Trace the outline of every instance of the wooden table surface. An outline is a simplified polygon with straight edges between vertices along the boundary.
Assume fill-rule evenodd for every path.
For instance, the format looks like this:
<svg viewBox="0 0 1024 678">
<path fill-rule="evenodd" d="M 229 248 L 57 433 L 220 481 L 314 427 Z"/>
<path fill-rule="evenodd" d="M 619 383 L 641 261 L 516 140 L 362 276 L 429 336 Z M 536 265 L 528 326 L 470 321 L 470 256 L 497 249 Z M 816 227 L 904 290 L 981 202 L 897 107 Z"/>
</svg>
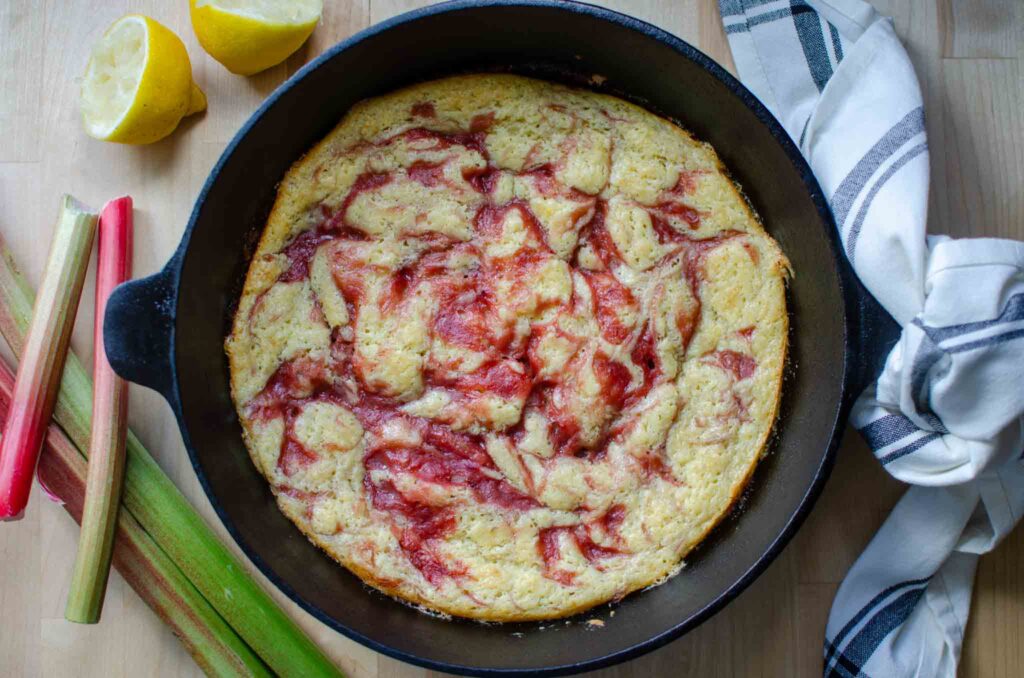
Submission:
<svg viewBox="0 0 1024 678">
<path fill-rule="evenodd" d="M 424 3 L 417 0 L 325 0 L 324 19 L 309 42 L 285 63 L 249 79 L 231 75 L 201 50 L 192 31 L 185 0 L 1 0 L 0 19 L 0 229 L 31 281 L 38 282 L 61 192 L 69 192 L 97 207 L 110 197 L 129 192 L 136 202 L 135 272 L 145 276 L 162 266 L 177 244 L 198 191 L 226 143 L 261 100 L 303 64 L 329 46 L 364 27 Z M 895 17 L 896 29 L 907 44 L 925 90 L 932 167 L 931 230 L 961 236 L 1024 237 L 1024 4 L 1016 0 L 882 0 L 875 5 Z M 641 659 L 595 674 L 605 676 L 820 676 L 823 631 L 833 592 L 903 490 L 880 469 L 855 433 L 847 431 L 833 476 L 811 517 L 787 549 L 739 599 L 693 633 Z M 186 676 L 200 673 L 175 638 L 117 575 L 112 578 L 101 624 L 77 626 L 62 619 L 78 530 L 67 514 L 36 491 L 23 521 L 0 527 L 0 672 L 7 676 Z M 108 145 L 86 137 L 79 123 L 78 88 L 90 46 L 113 20 L 130 10 L 149 15 L 173 29 L 187 44 L 196 79 L 209 96 L 209 111 L 185 122 L 171 137 L 146 148 Z M 1020 676 L 1024 663 L 1024 533 L 1020 529 L 994 552 L 981 559 L 962 663 L 963 676 Z M 192 471 L 169 407 L 153 392 L 132 387 L 131 424 L 167 472 L 228 542 Z M 665 27 L 733 69 L 714 0 L 617 0 L 601 2 Z M 429 673 L 376 654 L 321 625 L 274 590 L 278 599 L 350 676 L 361 677 L 420 677 Z M 84 294 L 72 345 L 81 357 L 91 356 L 92 294 Z"/>
</svg>

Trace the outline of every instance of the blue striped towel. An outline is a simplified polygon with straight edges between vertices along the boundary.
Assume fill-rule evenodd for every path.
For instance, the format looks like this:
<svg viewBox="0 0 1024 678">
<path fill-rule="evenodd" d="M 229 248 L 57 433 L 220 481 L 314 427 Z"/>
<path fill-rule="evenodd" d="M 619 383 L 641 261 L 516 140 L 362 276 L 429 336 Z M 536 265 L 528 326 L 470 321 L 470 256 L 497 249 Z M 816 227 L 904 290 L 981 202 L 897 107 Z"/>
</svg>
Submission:
<svg viewBox="0 0 1024 678">
<path fill-rule="evenodd" d="M 860 0 L 719 0 L 723 22 L 741 79 L 776 115 L 804 153 L 829 199 L 847 256 L 865 286 L 904 328 L 878 379 L 857 401 L 851 419 L 888 472 L 911 486 L 840 586 L 827 623 L 824 647 L 825 676 L 955 676 L 978 556 L 994 548 L 1021 518 L 1024 503 L 1024 242 L 990 239 L 954 239 L 926 236 L 929 160 L 921 92 L 914 70 L 889 21 Z"/>
</svg>

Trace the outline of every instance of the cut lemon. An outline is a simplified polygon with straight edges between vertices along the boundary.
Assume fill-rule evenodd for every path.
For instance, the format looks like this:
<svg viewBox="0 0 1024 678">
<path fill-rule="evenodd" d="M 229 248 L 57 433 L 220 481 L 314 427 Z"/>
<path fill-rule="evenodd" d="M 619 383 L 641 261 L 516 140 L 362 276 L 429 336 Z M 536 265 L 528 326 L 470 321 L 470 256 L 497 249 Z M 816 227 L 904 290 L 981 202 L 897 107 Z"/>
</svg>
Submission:
<svg viewBox="0 0 1024 678">
<path fill-rule="evenodd" d="M 81 108 L 85 129 L 90 136 L 107 141 L 131 144 L 145 144 L 159 140 L 172 132 L 183 117 L 206 108 L 206 97 L 193 81 L 190 61 L 184 45 L 174 33 L 154 20 L 140 15 L 126 15 L 112 24 L 94 48 L 88 64 L 81 88 Z"/>
<path fill-rule="evenodd" d="M 193 28 L 201 45 L 215 59 L 235 74 L 250 75 L 266 69 L 283 61 L 301 46 L 313 31 L 322 14 L 322 0 L 190 0 L 190 11 Z"/>
</svg>

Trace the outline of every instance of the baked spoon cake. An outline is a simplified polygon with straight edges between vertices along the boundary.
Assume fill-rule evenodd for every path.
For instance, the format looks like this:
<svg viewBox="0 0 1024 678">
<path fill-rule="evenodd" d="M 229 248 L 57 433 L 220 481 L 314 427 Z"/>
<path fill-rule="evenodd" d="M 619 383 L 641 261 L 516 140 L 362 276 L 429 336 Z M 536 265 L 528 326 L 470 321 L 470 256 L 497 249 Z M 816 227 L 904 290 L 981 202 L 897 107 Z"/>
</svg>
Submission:
<svg viewBox="0 0 1024 678">
<path fill-rule="evenodd" d="M 473 75 L 426 83 L 361 103 L 285 175 L 249 270 L 227 345 L 233 393 L 247 447 L 285 514 L 314 542 L 371 586 L 432 611 L 485 620 L 533 620 L 565 616 L 665 580 L 732 506 L 763 451 L 777 412 L 788 336 L 784 289 L 788 264 L 725 172 L 714 151 L 668 121 L 616 98 L 515 76 Z"/>
</svg>

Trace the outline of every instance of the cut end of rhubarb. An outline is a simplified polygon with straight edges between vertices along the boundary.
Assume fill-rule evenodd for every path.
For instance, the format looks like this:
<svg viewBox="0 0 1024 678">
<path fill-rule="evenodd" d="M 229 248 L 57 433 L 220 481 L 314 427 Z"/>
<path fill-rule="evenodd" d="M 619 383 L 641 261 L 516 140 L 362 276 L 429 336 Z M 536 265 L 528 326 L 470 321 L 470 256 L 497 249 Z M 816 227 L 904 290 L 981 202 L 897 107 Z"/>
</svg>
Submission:
<svg viewBox="0 0 1024 678">
<path fill-rule="evenodd" d="M 41 490 L 51 502 L 61 506 L 65 503 L 63 499 L 46 486 L 40 474 L 37 473 L 37 481 Z"/>
<path fill-rule="evenodd" d="M 63 209 L 80 214 L 96 217 L 98 216 L 98 212 L 92 208 L 70 195 L 66 194 L 63 197 Z"/>
<path fill-rule="evenodd" d="M 65 619 L 70 622 L 80 624 L 97 624 L 100 620 L 98 615 L 93 616 L 86 611 L 67 609 L 65 612 Z"/>
</svg>

